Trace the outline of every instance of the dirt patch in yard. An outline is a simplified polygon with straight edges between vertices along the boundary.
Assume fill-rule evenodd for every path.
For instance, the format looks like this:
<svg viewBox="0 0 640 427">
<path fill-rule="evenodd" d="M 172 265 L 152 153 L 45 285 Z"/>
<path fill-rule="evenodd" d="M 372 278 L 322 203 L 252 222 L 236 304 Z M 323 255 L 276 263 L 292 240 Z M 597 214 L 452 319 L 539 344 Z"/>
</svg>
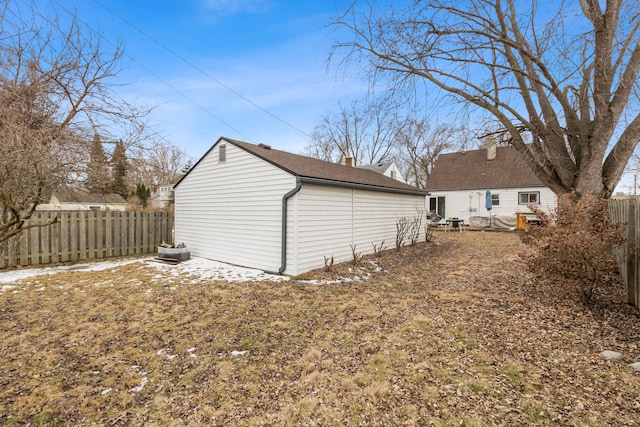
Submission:
<svg viewBox="0 0 640 427">
<path fill-rule="evenodd" d="M 71 271 L 24 280 L 0 291 L 0 421 L 5 425 L 244 425 L 369 426 L 412 425 L 638 425 L 640 421 L 640 375 L 627 365 L 640 361 L 640 317 L 637 309 L 627 305 L 622 284 L 600 291 L 595 309 L 589 310 L 555 295 L 554 286 L 543 286 L 524 270 L 517 255 L 528 250 L 513 233 L 437 233 L 435 242 L 369 257 L 356 265 L 348 263 L 314 271 L 288 282 L 228 282 L 185 275 L 174 276 L 170 268 L 138 263 L 104 271 Z M 607 360 L 599 354 L 606 349 L 622 353 L 622 360 Z"/>
</svg>

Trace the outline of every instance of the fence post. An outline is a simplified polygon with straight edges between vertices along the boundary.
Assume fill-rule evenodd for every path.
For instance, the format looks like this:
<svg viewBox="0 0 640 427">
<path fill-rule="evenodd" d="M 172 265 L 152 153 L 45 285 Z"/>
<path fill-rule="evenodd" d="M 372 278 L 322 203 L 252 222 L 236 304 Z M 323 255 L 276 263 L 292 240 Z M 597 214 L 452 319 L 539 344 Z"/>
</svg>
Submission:
<svg viewBox="0 0 640 427">
<path fill-rule="evenodd" d="M 627 250 L 627 261 L 626 265 L 627 285 L 627 302 L 630 304 L 636 305 L 636 292 L 635 290 L 637 273 L 636 272 L 637 265 L 636 260 L 637 259 L 635 251 L 631 252 Z M 627 209 L 627 248 L 630 248 L 633 243 L 634 245 L 636 234 L 636 200 L 630 200 Z"/>
</svg>

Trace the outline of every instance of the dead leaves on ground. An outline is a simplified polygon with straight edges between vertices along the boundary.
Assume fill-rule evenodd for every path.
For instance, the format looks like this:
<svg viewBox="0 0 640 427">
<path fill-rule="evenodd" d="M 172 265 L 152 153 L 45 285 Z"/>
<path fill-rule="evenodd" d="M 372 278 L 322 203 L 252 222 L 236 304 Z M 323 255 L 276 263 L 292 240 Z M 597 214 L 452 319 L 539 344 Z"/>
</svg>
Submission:
<svg viewBox="0 0 640 427">
<path fill-rule="evenodd" d="M 134 264 L 106 272 L 71 272 L 33 279 L 0 294 L 0 420 L 6 425 L 34 424 L 109 425 L 381 425 L 637 425 L 640 421 L 640 377 L 626 364 L 640 360 L 640 315 L 624 303 L 624 290 L 615 288 L 600 296 L 601 304 L 592 311 L 555 299 L 519 266 L 517 253 L 527 250 L 512 233 L 450 233 L 436 235 L 437 243 L 387 251 L 374 259 L 377 267 L 366 281 L 317 286 L 294 281 L 283 283 L 232 283 L 176 278 L 148 266 Z M 332 266 L 332 278 L 365 274 L 346 264 Z M 624 353 L 623 361 L 608 361 L 598 355 L 605 348 Z M 321 278 L 323 271 L 308 273 L 308 279 Z"/>
</svg>

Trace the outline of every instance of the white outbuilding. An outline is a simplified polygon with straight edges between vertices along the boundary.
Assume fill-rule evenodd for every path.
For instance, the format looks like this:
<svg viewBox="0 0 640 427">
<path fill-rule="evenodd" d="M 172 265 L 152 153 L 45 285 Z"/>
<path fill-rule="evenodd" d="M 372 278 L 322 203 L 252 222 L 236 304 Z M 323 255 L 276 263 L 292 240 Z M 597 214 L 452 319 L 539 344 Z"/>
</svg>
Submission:
<svg viewBox="0 0 640 427">
<path fill-rule="evenodd" d="M 418 241 L 424 241 L 426 192 L 371 170 L 341 165 L 273 149 L 265 144 L 257 145 L 221 137 L 175 186 L 175 243 L 186 243 L 191 255 L 281 274 L 297 275 L 322 266 L 332 257 L 335 263 L 351 260 L 354 253 L 367 254 L 383 243 L 387 249 L 395 247 L 397 224 L 420 218 Z"/>
</svg>

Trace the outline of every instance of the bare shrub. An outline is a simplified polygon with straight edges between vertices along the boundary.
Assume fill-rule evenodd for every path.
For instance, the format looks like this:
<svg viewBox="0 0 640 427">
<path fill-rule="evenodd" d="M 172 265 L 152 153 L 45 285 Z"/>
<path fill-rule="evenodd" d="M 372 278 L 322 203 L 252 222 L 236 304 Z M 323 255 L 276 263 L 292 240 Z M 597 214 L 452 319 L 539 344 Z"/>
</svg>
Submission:
<svg viewBox="0 0 640 427">
<path fill-rule="evenodd" d="M 334 263 L 334 257 L 333 255 L 329 258 L 328 259 L 325 255 L 324 258 L 324 270 L 326 271 L 330 271 Z"/>
<path fill-rule="evenodd" d="M 406 217 L 400 217 L 396 222 L 396 249 L 400 249 L 403 245 L 406 237 L 409 232 L 411 223 L 410 219 Z"/>
<path fill-rule="evenodd" d="M 352 252 L 352 259 L 353 265 L 359 265 L 359 264 L 363 257 L 362 253 L 360 253 L 356 251 L 357 245 L 350 244 L 352 245 L 350 245 Z"/>
<path fill-rule="evenodd" d="M 423 212 L 418 211 L 415 216 L 411 218 L 409 227 L 408 238 L 411 246 L 415 245 L 418 241 L 422 230 Z"/>
<path fill-rule="evenodd" d="M 379 257 L 381 256 L 383 251 L 384 251 L 385 247 L 384 245 L 385 241 L 384 240 L 378 245 L 376 245 L 376 244 L 372 242 L 373 250 L 375 255 Z"/>
<path fill-rule="evenodd" d="M 422 229 L 422 225 L 424 213 L 423 211 L 418 210 L 414 217 L 402 217 L 397 220 L 396 225 L 396 249 L 400 249 L 404 244 L 405 240 L 407 240 L 411 246 L 415 245 L 419 240 Z"/>
<path fill-rule="evenodd" d="M 544 280 L 552 284 L 568 297 L 576 297 L 585 305 L 592 305 L 595 289 L 611 282 L 612 276 L 617 270 L 617 262 L 612 250 L 625 241 L 624 225 L 612 223 L 606 207 L 606 201 L 589 194 L 578 198 L 574 195 L 566 195 L 559 198 L 557 209 L 548 213 L 535 206 L 529 207 L 541 220 L 540 225 L 530 225 L 527 233 L 522 234 L 523 241 L 536 247 L 535 253 L 525 256 L 525 261 L 529 269 L 538 274 Z"/>
<path fill-rule="evenodd" d="M 430 243 L 433 239 L 435 231 L 436 225 L 432 223 L 428 222 L 425 225 L 425 241 Z"/>
</svg>

